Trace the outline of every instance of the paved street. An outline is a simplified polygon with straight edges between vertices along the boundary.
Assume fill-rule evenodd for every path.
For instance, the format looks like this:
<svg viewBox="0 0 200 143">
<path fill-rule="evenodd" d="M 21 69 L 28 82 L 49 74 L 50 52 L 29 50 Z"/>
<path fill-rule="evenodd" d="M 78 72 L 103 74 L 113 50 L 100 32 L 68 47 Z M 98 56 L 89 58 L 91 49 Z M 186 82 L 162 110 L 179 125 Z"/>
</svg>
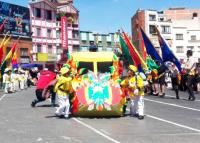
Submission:
<svg viewBox="0 0 200 143">
<path fill-rule="evenodd" d="M 181 100 L 174 99 L 174 91 L 168 90 L 166 99 L 153 96 L 146 96 L 145 103 L 145 111 L 146 115 L 144 120 L 140 120 L 129 116 L 118 118 L 72 118 L 69 120 L 59 119 L 54 116 L 55 109 L 48 106 L 50 102 L 48 101 L 37 105 L 40 107 L 32 108 L 29 106 L 34 96 L 34 88 L 33 88 L 13 94 L 5 95 L 0 94 L 0 143 L 69 143 L 107 143 L 111 142 L 118 143 L 181 143 L 199 143 L 200 137 L 200 95 L 196 94 L 197 100 L 193 102 L 191 101 L 187 101 L 187 94 L 181 92 Z"/>
</svg>

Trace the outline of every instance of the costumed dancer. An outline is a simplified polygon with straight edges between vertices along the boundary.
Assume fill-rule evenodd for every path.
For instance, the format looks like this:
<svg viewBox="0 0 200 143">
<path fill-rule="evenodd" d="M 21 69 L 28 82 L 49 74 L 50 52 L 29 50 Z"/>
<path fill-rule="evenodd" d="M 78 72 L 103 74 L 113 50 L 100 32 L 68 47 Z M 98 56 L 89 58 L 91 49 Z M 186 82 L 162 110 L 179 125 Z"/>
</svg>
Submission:
<svg viewBox="0 0 200 143">
<path fill-rule="evenodd" d="M 4 72 L 3 77 L 4 91 L 6 93 L 12 93 L 12 89 L 11 76 L 11 69 L 7 68 L 6 68 Z"/>
<path fill-rule="evenodd" d="M 25 80 L 24 81 L 25 88 L 28 88 L 28 85 L 29 73 L 28 69 L 26 69 L 24 75 Z"/>
<path fill-rule="evenodd" d="M 157 69 L 153 69 L 151 72 L 152 81 L 153 95 L 158 96 L 159 92 L 159 83 L 158 85 L 159 82 L 158 77 L 158 73 Z"/>
<path fill-rule="evenodd" d="M 128 76 L 121 82 L 121 86 L 124 87 L 128 88 L 128 93 L 131 98 L 131 109 L 130 111 L 132 116 L 134 116 L 138 117 L 139 120 L 144 119 L 144 83 L 143 79 L 137 71 L 138 71 L 136 67 L 130 64 L 128 72 Z"/>
<path fill-rule="evenodd" d="M 16 67 L 14 70 L 14 73 L 11 74 L 11 80 L 13 84 L 13 91 L 19 91 L 19 77 L 18 70 Z"/>
<path fill-rule="evenodd" d="M 179 99 L 179 89 L 181 78 L 181 76 L 178 70 L 174 64 L 173 64 L 170 73 L 171 71 L 171 77 L 172 87 L 176 94 L 176 99 Z"/>
<path fill-rule="evenodd" d="M 33 100 L 31 104 L 32 107 L 35 107 L 37 103 L 44 101 L 51 95 L 51 106 L 54 107 L 55 107 L 55 92 L 53 90 L 54 86 L 56 82 L 57 81 L 55 81 L 53 85 L 51 82 L 55 80 L 57 79 L 56 78 L 56 74 L 50 71 L 44 71 L 44 70 L 40 72 L 40 79 L 39 77 L 38 81 L 36 85 L 36 89 L 35 91 L 36 95 L 36 99 Z"/>
<path fill-rule="evenodd" d="M 158 81 L 160 89 L 159 92 L 159 97 L 164 97 L 165 95 L 166 83 L 165 79 L 166 75 L 166 67 L 163 63 L 163 65 L 160 64 L 158 70 Z"/>
<path fill-rule="evenodd" d="M 65 67 L 62 67 L 60 71 L 61 75 L 58 77 L 57 78 L 57 82 L 55 86 L 55 90 L 56 94 L 57 94 L 59 107 L 57 109 L 55 113 L 57 117 L 58 116 L 61 117 L 65 117 L 67 119 L 69 118 L 69 114 L 70 106 L 69 97 L 70 93 L 74 92 L 73 91 L 72 85 L 71 81 L 72 83 L 72 77 L 70 75 L 69 68 Z"/>
<path fill-rule="evenodd" d="M 23 90 L 24 89 L 24 85 L 25 77 L 24 72 L 21 68 L 19 71 L 19 79 L 20 89 Z"/>
</svg>

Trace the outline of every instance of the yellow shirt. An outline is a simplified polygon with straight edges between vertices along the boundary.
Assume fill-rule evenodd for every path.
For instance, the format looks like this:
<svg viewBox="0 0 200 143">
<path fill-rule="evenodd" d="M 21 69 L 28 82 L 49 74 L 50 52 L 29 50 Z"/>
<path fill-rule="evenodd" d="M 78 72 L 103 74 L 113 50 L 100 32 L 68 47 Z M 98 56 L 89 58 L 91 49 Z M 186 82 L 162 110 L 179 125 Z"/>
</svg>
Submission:
<svg viewBox="0 0 200 143">
<path fill-rule="evenodd" d="M 124 79 L 121 83 L 121 86 L 124 87 L 128 87 L 130 92 L 129 91 L 130 96 L 134 96 L 134 90 L 138 89 L 139 90 L 138 95 L 139 96 L 144 96 L 144 82 L 141 76 L 137 75 L 138 76 L 132 76 L 134 77 Z"/>
<path fill-rule="evenodd" d="M 58 78 L 57 76 L 57 80 L 58 80 L 55 86 L 55 92 L 58 94 L 56 95 L 62 96 L 66 96 L 73 91 L 72 86 L 72 78 L 70 77 L 59 76 Z"/>
</svg>

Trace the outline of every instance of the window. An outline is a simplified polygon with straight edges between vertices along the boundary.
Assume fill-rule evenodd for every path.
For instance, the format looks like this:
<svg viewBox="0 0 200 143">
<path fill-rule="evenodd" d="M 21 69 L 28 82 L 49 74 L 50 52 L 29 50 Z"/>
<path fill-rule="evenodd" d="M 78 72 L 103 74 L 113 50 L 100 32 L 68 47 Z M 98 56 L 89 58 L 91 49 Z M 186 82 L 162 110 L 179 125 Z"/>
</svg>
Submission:
<svg viewBox="0 0 200 143">
<path fill-rule="evenodd" d="M 73 31 L 72 35 L 73 33 L 73 38 L 75 39 L 79 39 L 79 32 L 77 31 Z"/>
<path fill-rule="evenodd" d="M 20 48 L 20 55 L 23 56 L 28 56 L 28 49 L 26 48 Z"/>
<path fill-rule="evenodd" d="M 149 17 L 149 21 L 156 21 L 156 15 L 151 15 L 150 13 Z"/>
<path fill-rule="evenodd" d="M 98 72 L 101 73 L 109 72 L 110 70 L 111 65 L 112 67 L 112 62 L 98 62 L 97 65 Z"/>
<path fill-rule="evenodd" d="M 191 35 L 191 40 L 195 40 L 194 41 L 196 40 L 196 35 Z"/>
<path fill-rule="evenodd" d="M 52 11 L 50 10 L 46 10 L 46 19 L 48 20 L 52 20 Z"/>
<path fill-rule="evenodd" d="M 88 70 L 93 71 L 94 70 L 93 67 L 93 62 L 79 62 L 79 65 L 78 70 L 82 68 L 86 68 Z"/>
<path fill-rule="evenodd" d="M 161 26 L 162 32 L 162 34 L 170 34 L 171 33 L 171 29 L 170 26 Z"/>
<path fill-rule="evenodd" d="M 40 28 L 36 28 L 36 36 L 41 36 L 41 29 Z"/>
<path fill-rule="evenodd" d="M 81 51 L 88 51 L 88 47 L 86 46 L 82 46 L 81 49 Z"/>
<path fill-rule="evenodd" d="M 56 38 L 60 38 L 60 31 L 58 29 L 56 32 Z"/>
<path fill-rule="evenodd" d="M 192 51 L 194 50 L 194 46 L 187 46 L 188 51 L 189 50 L 193 50 Z"/>
<path fill-rule="evenodd" d="M 184 53 L 183 46 L 176 46 L 176 52 L 179 53 Z"/>
<path fill-rule="evenodd" d="M 200 46 L 198 46 L 198 48 L 197 52 L 200 53 Z"/>
<path fill-rule="evenodd" d="M 112 43 L 111 42 L 107 42 L 107 46 L 110 47 L 112 46 Z"/>
<path fill-rule="evenodd" d="M 83 45 L 86 45 L 87 43 L 87 41 L 83 40 L 81 41 Z"/>
<path fill-rule="evenodd" d="M 37 53 L 41 53 L 42 52 L 41 47 L 41 45 L 39 43 L 37 46 Z"/>
<path fill-rule="evenodd" d="M 154 25 L 149 25 L 149 33 L 152 34 L 156 34 L 156 29 Z"/>
<path fill-rule="evenodd" d="M 193 18 L 196 17 L 198 17 L 198 13 L 194 12 L 196 13 L 193 13 Z"/>
<path fill-rule="evenodd" d="M 176 40 L 183 40 L 183 34 L 176 34 Z"/>
<path fill-rule="evenodd" d="M 48 53 L 52 54 L 53 52 L 52 45 L 48 45 Z"/>
<path fill-rule="evenodd" d="M 47 29 L 47 37 L 50 38 L 52 37 L 51 32 L 52 34 L 52 30 L 51 29 Z"/>
<path fill-rule="evenodd" d="M 37 18 L 41 18 L 41 9 L 37 8 L 35 10 L 35 15 Z"/>
</svg>

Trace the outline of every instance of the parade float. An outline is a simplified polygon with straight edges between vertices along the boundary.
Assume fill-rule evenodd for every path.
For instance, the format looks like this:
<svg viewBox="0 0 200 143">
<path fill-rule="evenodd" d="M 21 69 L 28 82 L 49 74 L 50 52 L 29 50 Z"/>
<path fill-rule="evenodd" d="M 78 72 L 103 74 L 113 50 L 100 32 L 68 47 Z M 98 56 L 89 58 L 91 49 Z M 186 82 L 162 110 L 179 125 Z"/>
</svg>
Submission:
<svg viewBox="0 0 200 143">
<path fill-rule="evenodd" d="M 74 92 L 72 96 L 72 112 L 74 116 L 91 116 L 95 117 L 108 116 L 122 116 L 122 108 L 125 102 L 125 98 L 120 87 L 120 81 L 118 59 L 116 55 L 112 52 L 78 52 L 73 54 L 69 55 L 67 63 L 63 66 L 70 66 L 72 74 L 74 75 L 74 79 L 72 85 Z M 83 70 L 87 70 L 87 74 L 83 74 Z"/>
</svg>

